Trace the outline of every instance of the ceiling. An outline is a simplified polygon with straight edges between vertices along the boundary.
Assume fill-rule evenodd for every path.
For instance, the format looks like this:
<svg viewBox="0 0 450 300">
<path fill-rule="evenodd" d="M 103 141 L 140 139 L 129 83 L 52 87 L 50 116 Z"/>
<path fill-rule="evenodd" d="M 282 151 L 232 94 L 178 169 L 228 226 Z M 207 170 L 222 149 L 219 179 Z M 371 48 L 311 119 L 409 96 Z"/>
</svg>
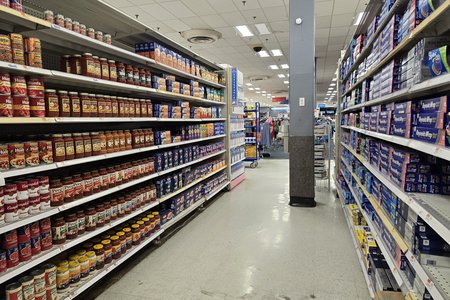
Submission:
<svg viewBox="0 0 450 300">
<path fill-rule="evenodd" d="M 251 76 L 270 76 L 267 80 L 252 82 L 252 86 L 246 86 L 245 97 L 263 102 L 272 103 L 267 94 L 264 98 L 261 93 L 247 89 L 256 87 L 272 96 L 287 96 L 288 85 L 283 82 L 289 80 L 287 76 L 289 70 L 270 70 L 268 65 L 275 65 L 288 64 L 289 52 L 289 29 L 288 22 L 289 0 L 169 0 L 102 0 L 118 8 L 127 14 L 134 17 L 138 14 L 138 20 L 157 30 L 180 44 L 190 48 L 195 52 L 218 64 L 225 63 L 236 67 L 243 72 L 246 84 Z M 367 0 L 315 0 L 316 30 L 315 39 L 317 63 L 316 84 L 316 98 L 319 102 L 324 100 L 331 81 L 335 74 L 340 51 L 350 40 L 356 26 L 353 26 L 355 16 L 364 10 Z M 222 34 L 222 38 L 212 44 L 191 44 L 180 36 L 180 32 L 191 29 L 213 29 L 218 31 Z M 260 58 L 252 49 L 252 45 L 262 45 L 266 50 L 277 49 L 282 49 L 283 56 Z M 250 37 L 241 37 L 234 28 L 239 25 L 247 25 L 255 35 Z M 266 35 L 258 35 L 254 24 L 264 23 L 268 26 L 271 33 Z M 279 78 L 277 74 L 285 74 L 286 78 Z"/>
</svg>

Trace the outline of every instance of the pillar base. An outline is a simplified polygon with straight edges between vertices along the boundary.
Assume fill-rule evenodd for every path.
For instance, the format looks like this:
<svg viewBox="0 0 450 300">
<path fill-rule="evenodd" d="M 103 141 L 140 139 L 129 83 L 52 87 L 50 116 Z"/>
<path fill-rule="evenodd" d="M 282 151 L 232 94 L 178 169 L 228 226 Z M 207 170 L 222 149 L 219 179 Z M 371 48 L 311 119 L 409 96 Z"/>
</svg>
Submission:
<svg viewBox="0 0 450 300">
<path fill-rule="evenodd" d="M 291 196 L 290 199 L 289 205 L 296 207 L 316 207 L 317 204 L 314 198 L 305 197 L 301 197 Z"/>
</svg>

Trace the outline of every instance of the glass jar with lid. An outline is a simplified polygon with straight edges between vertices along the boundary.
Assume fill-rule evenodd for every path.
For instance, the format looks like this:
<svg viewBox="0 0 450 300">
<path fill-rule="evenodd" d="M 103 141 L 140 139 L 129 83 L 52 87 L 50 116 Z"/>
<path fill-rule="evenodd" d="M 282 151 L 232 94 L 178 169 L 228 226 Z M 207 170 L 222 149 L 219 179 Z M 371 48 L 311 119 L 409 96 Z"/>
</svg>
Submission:
<svg viewBox="0 0 450 300">
<path fill-rule="evenodd" d="M 81 75 L 92 77 L 95 77 L 96 72 L 96 68 L 94 59 L 92 54 L 90 53 L 83 53 L 83 54 L 80 60 L 81 71 Z"/>
<path fill-rule="evenodd" d="M 106 95 L 103 96 L 104 100 L 104 109 L 105 117 L 113 117 L 111 102 L 111 100 L 110 96 Z"/>
<path fill-rule="evenodd" d="M 119 117 L 119 105 L 118 100 L 116 96 L 110 96 L 111 101 L 111 105 L 112 117 Z"/>
<path fill-rule="evenodd" d="M 109 74 L 109 80 L 113 81 L 117 81 L 117 69 L 116 62 L 113 60 L 108 60 Z"/>
<path fill-rule="evenodd" d="M 84 144 L 84 155 L 85 157 L 89 157 L 92 156 L 92 142 L 91 138 L 90 133 L 82 133 Z"/>
<path fill-rule="evenodd" d="M 73 117 L 80 117 L 81 115 L 81 101 L 77 92 L 69 92 L 70 106 L 70 116 Z"/>
<path fill-rule="evenodd" d="M 104 96 L 100 94 L 98 94 L 96 95 L 98 111 L 97 116 L 100 117 L 105 117 L 105 105 Z"/>
<path fill-rule="evenodd" d="M 80 93 L 80 97 L 81 115 L 83 117 L 90 117 L 91 115 L 91 104 L 90 100 L 89 95 L 88 93 Z"/>
<path fill-rule="evenodd" d="M 95 94 L 89 94 L 90 104 L 90 116 L 93 117 L 98 117 L 98 102 L 96 98 Z"/>
<path fill-rule="evenodd" d="M 45 89 L 45 98 L 46 116 L 49 117 L 59 117 L 60 112 L 59 105 L 59 99 L 56 93 L 56 90 L 52 89 Z"/>
<path fill-rule="evenodd" d="M 71 113 L 70 104 L 70 99 L 67 91 L 59 90 L 61 91 L 58 91 L 59 106 L 60 110 L 60 116 L 63 117 L 70 117 Z"/>
<path fill-rule="evenodd" d="M 93 77 L 100 79 L 101 79 L 101 65 L 100 60 L 98 56 L 93 56 L 93 59 L 95 68 L 95 72 Z"/>
<path fill-rule="evenodd" d="M 101 79 L 108 80 L 110 79 L 110 74 L 108 60 L 105 58 L 100 58 L 101 72 Z"/>
</svg>

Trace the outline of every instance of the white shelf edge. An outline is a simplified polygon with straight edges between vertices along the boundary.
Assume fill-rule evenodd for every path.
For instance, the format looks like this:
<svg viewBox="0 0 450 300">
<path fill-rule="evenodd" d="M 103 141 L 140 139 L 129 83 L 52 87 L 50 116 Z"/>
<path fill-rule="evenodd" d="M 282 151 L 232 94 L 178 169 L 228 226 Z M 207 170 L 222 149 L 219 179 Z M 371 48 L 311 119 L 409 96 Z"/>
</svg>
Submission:
<svg viewBox="0 0 450 300">
<path fill-rule="evenodd" d="M 417 202 L 414 198 L 420 199 L 420 194 L 409 194 L 403 191 L 395 185 L 369 163 L 359 157 L 354 151 L 351 147 L 342 142 L 340 143 L 348 150 L 382 183 L 392 192 L 400 199 L 405 203 L 428 224 L 434 229 L 436 233 L 440 236 L 448 243 L 450 243 L 450 228 L 448 228 L 437 219 L 431 212 L 426 210 L 421 204 Z M 450 199 L 450 197 L 442 195 L 437 194 L 433 197 L 444 197 Z M 424 203 L 428 202 L 422 200 Z"/>
<path fill-rule="evenodd" d="M 230 150 L 232 148 L 236 148 L 242 146 L 246 145 L 245 144 L 245 140 L 244 142 L 240 143 L 239 144 L 230 146 Z"/>
<path fill-rule="evenodd" d="M 168 221 L 162 225 L 160 226 L 165 230 L 166 230 L 175 224 L 180 220 L 193 211 L 203 204 L 205 203 L 205 198 L 202 198 L 186 209 L 181 212 L 181 213 L 177 215 L 172 219 Z"/>
<path fill-rule="evenodd" d="M 231 167 L 239 163 L 244 161 L 245 160 L 245 156 L 244 158 L 242 158 L 235 162 L 231 163 L 230 167 Z"/>
<path fill-rule="evenodd" d="M 205 197 L 205 201 L 207 201 L 211 199 L 221 191 L 225 188 L 227 187 L 230 182 L 229 181 L 225 181 L 225 182 L 221 184 L 218 188 L 214 189 L 215 190 L 211 192 Z"/>
</svg>

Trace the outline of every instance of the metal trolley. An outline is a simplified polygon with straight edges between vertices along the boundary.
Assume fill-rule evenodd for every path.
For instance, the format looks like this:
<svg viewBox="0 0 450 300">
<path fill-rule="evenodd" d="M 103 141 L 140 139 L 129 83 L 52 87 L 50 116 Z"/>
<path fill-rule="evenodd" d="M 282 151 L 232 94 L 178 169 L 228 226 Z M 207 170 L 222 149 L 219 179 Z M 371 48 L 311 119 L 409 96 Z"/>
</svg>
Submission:
<svg viewBox="0 0 450 300">
<path fill-rule="evenodd" d="M 245 141 L 246 157 L 244 161 L 251 162 L 250 167 L 255 169 L 258 165 L 258 161 L 260 158 L 259 148 L 260 138 L 260 122 L 259 124 L 260 116 L 260 103 L 255 101 L 253 109 L 244 109 L 245 116 L 244 121 L 245 119 Z M 254 153 L 254 155 L 249 156 L 249 153 Z"/>
</svg>

